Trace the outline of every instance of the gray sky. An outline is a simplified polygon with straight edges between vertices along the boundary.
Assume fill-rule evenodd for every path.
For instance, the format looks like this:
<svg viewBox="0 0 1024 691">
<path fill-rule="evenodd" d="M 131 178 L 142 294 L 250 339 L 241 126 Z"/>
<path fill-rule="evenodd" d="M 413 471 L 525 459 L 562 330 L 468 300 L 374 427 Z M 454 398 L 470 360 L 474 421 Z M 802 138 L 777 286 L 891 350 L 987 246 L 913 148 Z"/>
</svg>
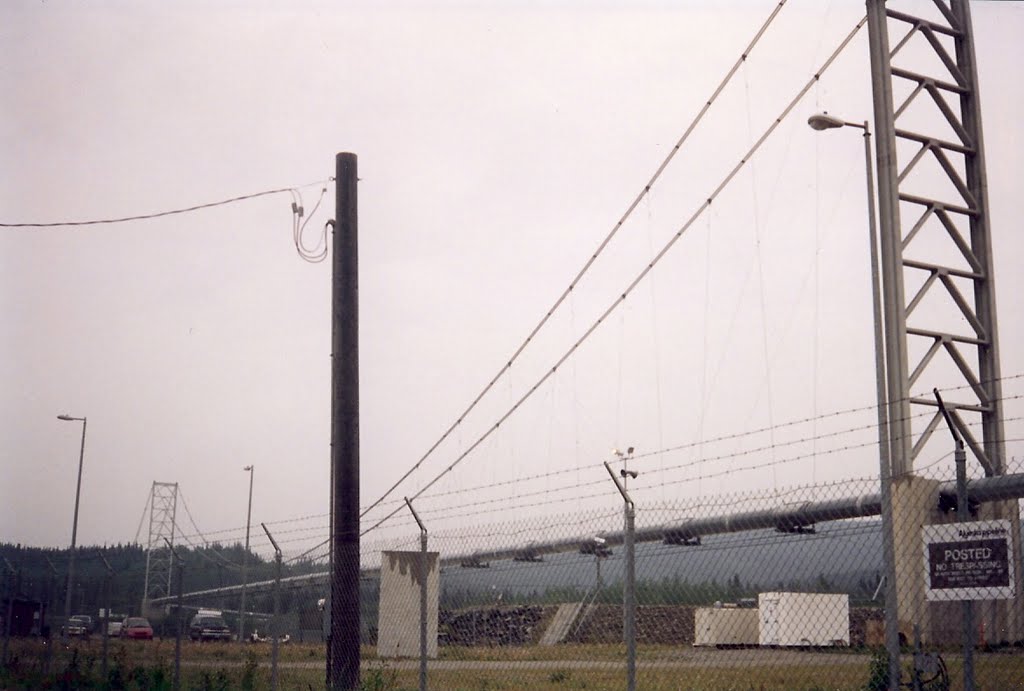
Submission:
<svg viewBox="0 0 1024 691">
<path fill-rule="evenodd" d="M 146 213 L 327 179 L 339 150 L 358 154 L 360 171 L 363 504 L 377 497 L 425 452 L 508 358 L 625 210 L 777 2 L 307 3 L 7 2 L 1 8 L 0 221 L 83 220 Z M 0 540 L 58 547 L 69 543 L 80 426 L 55 420 L 62 413 L 89 417 L 79 530 L 80 545 L 133 540 L 153 481 L 178 482 L 193 517 L 207 537 L 231 543 L 244 535 L 248 464 L 256 465 L 253 521 L 273 522 L 293 554 L 325 538 L 329 464 L 329 265 L 301 262 L 291 243 L 291 198 L 285 194 L 159 220 L 82 228 L 4 230 L 0 235 Z M 701 455 L 693 448 L 641 458 L 647 505 L 724 492 L 765 490 L 873 475 L 878 467 L 870 447 L 822 454 L 836 446 L 870 443 L 871 431 L 740 456 L 740 452 L 872 423 L 871 410 L 797 426 L 783 423 L 871 405 L 874 388 L 861 139 L 855 130 L 817 134 L 803 123 L 820 109 L 857 121 L 871 113 L 865 28 L 741 174 L 623 305 L 527 404 L 437 487 L 460 492 L 424 505 L 441 528 L 617 503 L 615 497 L 588 500 L 611 448 L 632 445 L 644 454 L 766 426 L 774 431 L 705 446 L 703 456 L 732 456 L 691 469 L 676 467 Z M 791 0 L 666 174 L 510 375 L 397 496 L 414 493 L 469 446 L 561 356 L 691 214 L 863 14 L 863 3 Z M 1004 377 L 1024 374 L 1018 199 L 1024 87 L 1019 79 L 1024 4 L 973 4 L 986 140 Z M 449 516 L 459 505 L 524 497 L 466 519 Z M 1008 455 L 1024 459 L 1023 425 L 1007 421 Z M 332 185 L 307 230 L 310 240 L 333 213 Z M 745 473 L 740 466 L 796 455 L 807 458 Z M 306 211 L 314 207 L 321 185 L 301 187 Z M 1024 413 L 1014 398 L 1005 404 L 1008 419 Z M 570 472 L 529 482 L 512 480 L 560 470 Z M 196 542 L 195 529 L 179 510 L 179 525 Z M 1007 381 L 1007 398 L 1024 392 L 1018 380 Z"/>
</svg>

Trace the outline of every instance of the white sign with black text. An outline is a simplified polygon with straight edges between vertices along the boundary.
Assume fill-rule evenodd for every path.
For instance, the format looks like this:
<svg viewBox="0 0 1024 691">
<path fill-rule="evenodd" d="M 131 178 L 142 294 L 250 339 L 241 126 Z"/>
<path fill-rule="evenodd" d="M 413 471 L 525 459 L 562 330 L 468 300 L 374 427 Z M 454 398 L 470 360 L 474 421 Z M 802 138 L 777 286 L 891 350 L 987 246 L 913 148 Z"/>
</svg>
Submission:
<svg viewBox="0 0 1024 691">
<path fill-rule="evenodd" d="M 927 576 L 926 595 L 928 600 L 981 600 L 1014 598 L 1014 553 L 1010 520 L 990 520 L 962 523 L 929 525 L 923 526 L 924 557 Z"/>
</svg>

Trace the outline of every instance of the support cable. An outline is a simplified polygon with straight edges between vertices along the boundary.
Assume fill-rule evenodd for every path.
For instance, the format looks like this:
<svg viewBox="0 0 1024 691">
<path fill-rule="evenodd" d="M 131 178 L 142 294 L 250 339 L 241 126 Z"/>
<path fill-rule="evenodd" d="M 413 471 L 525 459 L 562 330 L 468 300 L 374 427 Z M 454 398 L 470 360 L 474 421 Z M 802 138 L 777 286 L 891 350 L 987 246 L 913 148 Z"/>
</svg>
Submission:
<svg viewBox="0 0 1024 691">
<path fill-rule="evenodd" d="M 739 172 L 846 47 L 866 22 L 866 16 L 860 20 L 828 58 L 754 144 L 707 198 L 624 290 L 557 362 L 521 396 L 511 408 L 507 411 L 470 446 L 451 463 L 413 495 L 410 500 L 416 499 L 457 466 L 481 444 L 553 375 L 618 307 L 645 278 Z M 380 503 L 426 459 L 425 455 L 391 488 L 361 513 L 361 517 Z M 403 506 L 398 506 L 374 525 L 359 534 L 362 536 L 380 526 L 399 512 Z M 520 350 L 533 338 L 531 334 Z M 454 424 L 445 434 L 446 437 L 454 428 Z M 431 451 L 440 444 L 440 439 L 431 449 Z M 456 424 L 462 420 L 461 415 Z"/>
<path fill-rule="evenodd" d="M 377 500 L 360 513 L 361 518 L 386 498 L 423 464 L 450 435 L 510 368 L 537 334 L 546 324 L 567 298 L 571 296 L 576 286 L 609 244 L 659 178 L 751 52 L 785 4 L 786 0 L 780 0 L 754 37 L 712 94 L 648 181 L 632 201 L 620 218 L 554 303 L 497 373 L 432 446 Z"/>
<path fill-rule="evenodd" d="M 189 536 L 185 535 L 180 526 L 175 522 L 174 526 L 178 531 L 178 537 L 186 542 L 191 549 L 192 553 L 197 555 L 209 562 L 219 566 L 223 566 L 235 570 L 240 570 L 241 566 L 230 560 L 218 551 L 212 548 L 207 544 L 199 545 L 192 541 Z M 207 552 L 214 554 L 218 558 L 211 557 Z"/>
<path fill-rule="evenodd" d="M 150 508 L 150 503 L 152 496 L 152 492 L 148 492 L 147 497 L 135 536 L 133 544 L 138 544 L 139 536 L 141 533 L 141 529 L 144 522 L 147 510 Z"/>
<path fill-rule="evenodd" d="M 195 532 L 202 540 L 203 544 L 201 548 L 193 543 L 180 527 L 176 525 L 179 532 L 179 536 L 189 541 L 189 543 L 195 550 L 202 549 L 208 550 L 214 554 L 222 561 L 224 565 L 237 569 L 241 568 L 240 564 L 234 562 L 217 549 L 210 546 L 210 541 L 199 528 L 189 508 L 184 496 L 183 492 L 179 486 L 177 494 L 181 500 L 187 516 Z"/>
<path fill-rule="evenodd" d="M 495 505 L 513 501 L 512 496 L 459 505 L 461 507 L 478 507 L 467 511 L 453 511 L 445 514 L 443 508 L 426 510 L 421 513 L 433 517 L 436 522 L 455 519 L 465 520 L 472 517 L 492 515 L 498 510 L 503 511 L 526 509 L 533 509 L 544 506 L 558 505 L 566 502 L 566 497 L 555 497 L 506 505 L 496 508 Z M 684 484 L 723 477 L 732 473 L 766 469 L 790 464 L 796 461 L 810 458 L 812 454 L 803 454 L 795 456 L 707 473 L 700 475 L 689 475 L 683 478 L 662 482 L 666 486 Z M 823 456 L 877 445 L 877 441 L 873 441 L 825 450 L 817 450 L 817 454 Z M 823 487 L 832 487 L 861 481 L 860 477 L 831 483 L 809 485 L 799 489 L 813 489 Z M 773 491 L 764 495 L 745 499 L 732 503 L 737 504 L 757 499 L 764 500 L 777 500 L 786 491 L 780 492 Z M 598 499 L 607 496 L 607 492 L 598 490 L 576 496 L 576 499 Z M 951 450 L 932 463 L 914 469 L 919 472 L 934 467 L 953 454 Z M 607 484 L 602 480 L 583 483 L 572 489 L 587 488 Z M 642 495 L 658 489 L 651 487 L 635 490 Z M 414 525 L 411 521 L 404 521 L 392 527 L 409 526 Z M 546 492 L 519 494 L 519 498 L 546 493 Z M 1012 438 L 1005 441 L 1020 441 L 1020 438 Z M 654 469 L 647 474 L 661 472 Z M 438 540 L 445 535 L 439 532 Z"/>
<path fill-rule="evenodd" d="M 448 497 L 538 480 L 548 480 L 562 475 L 577 474 L 574 486 L 581 487 L 588 485 L 579 479 L 578 472 L 600 467 L 600 462 L 521 477 L 430 494 L 420 497 L 424 501 L 441 499 Z M 767 426 L 757 429 L 669 446 L 646 452 L 634 454 L 633 459 L 638 460 L 761 434 L 768 431 Z M 827 412 L 813 416 L 781 423 L 776 426 L 776 430 L 828 419 L 834 419 L 875 409 L 877 404 Z M 872 429 L 877 425 L 873 424 L 856 427 L 847 427 L 841 430 L 821 434 L 815 433 L 808 437 L 782 443 L 777 446 L 786 446 L 834 437 L 863 430 Z M 236 527 L 189 534 L 179 533 L 183 539 L 198 537 L 209 543 L 212 536 L 218 536 L 215 541 L 220 542 L 233 539 L 230 535 L 246 530 L 243 525 Z M 316 513 L 267 522 L 267 525 L 279 526 L 327 518 L 329 513 Z M 939 390 L 945 394 L 974 388 L 969 383 Z M 282 534 L 320 530 L 321 525 L 301 528 L 281 530 Z M 1001 382 L 1015 382 L 1024 379 L 1024 372 L 1000 377 Z M 765 448 L 737 451 L 728 457 L 750 455 Z M 1024 394 L 1003 396 L 1000 400 L 1004 402 L 1024 399 Z M 286 561 L 297 561 L 319 547 L 328 544 L 324 543 Z M 709 462 L 727 456 L 702 457 L 699 462 Z M 929 416 L 932 412 L 919 412 L 912 417 L 917 418 Z M 664 470 L 673 470 L 682 466 L 666 466 Z M 1006 418 L 1006 422 L 1018 421 L 1022 418 Z M 923 470 L 931 466 L 927 465 L 918 467 Z M 405 503 L 400 498 L 394 503 Z M 554 487 L 551 492 L 561 491 Z M 921 392 L 918 396 L 924 396 L 926 392 Z M 383 502 L 386 506 L 392 502 Z M 973 421 L 970 426 L 977 426 Z M 149 498 L 147 493 L 147 510 Z M 827 484 L 819 486 L 832 486 Z"/>
</svg>

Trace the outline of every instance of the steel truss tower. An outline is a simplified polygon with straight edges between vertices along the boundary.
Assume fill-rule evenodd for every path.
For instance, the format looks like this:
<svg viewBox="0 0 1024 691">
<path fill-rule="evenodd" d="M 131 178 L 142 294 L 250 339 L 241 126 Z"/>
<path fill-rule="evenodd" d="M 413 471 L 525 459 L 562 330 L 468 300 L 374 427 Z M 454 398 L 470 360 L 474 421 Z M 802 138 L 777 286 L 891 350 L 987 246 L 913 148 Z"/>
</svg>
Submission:
<svg viewBox="0 0 1024 691">
<path fill-rule="evenodd" d="M 913 16 L 879 0 L 868 0 L 878 167 L 891 455 L 894 479 L 909 474 L 942 418 L 932 395 L 921 395 L 941 387 L 954 423 L 987 477 L 1005 473 L 1002 403 L 992 255 L 977 70 L 968 0 L 934 0 L 933 17 Z M 911 422 L 919 418 L 927 420 L 915 435 Z M 897 39 L 890 49 L 890 36 Z"/>
<path fill-rule="evenodd" d="M 156 598 L 169 596 L 171 592 L 172 555 L 167 546 L 167 541 L 173 546 L 174 540 L 178 484 L 153 482 L 151 490 L 149 532 L 142 608 L 143 616 L 146 616 L 148 602 Z"/>
<path fill-rule="evenodd" d="M 986 477 L 1006 474 L 1002 400 L 991 236 L 977 68 L 969 0 L 938 0 L 910 5 L 914 13 L 903 11 L 903 3 L 867 0 L 876 148 L 890 450 L 894 575 L 891 593 L 900 632 L 909 637 L 911 629 L 920 630 L 927 642 L 949 642 L 958 629 L 966 650 L 972 649 L 973 628 L 979 625 L 984 641 L 1018 641 L 1024 633 L 1021 574 L 1013 576 L 1019 600 L 981 602 L 976 615 L 964 604 L 961 625 L 951 602 L 929 604 L 925 597 L 925 575 L 921 567 L 921 525 L 948 521 L 952 505 L 942 505 L 936 481 L 914 473 L 938 461 L 943 472 L 952 469 L 952 440 L 945 431 L 932 437 L 944 419 L 930 391 L 941 388 L 952 423 L 964 441 Z M 979 510 L 979 517 L 1009 519 L 1015 544 L 1020 544 L 1019 513 L 1015 502 L 992 502 Z M 887 631 L 891 678 L 898 679 L 898 648 L 895 631 Z"/>
</svg>

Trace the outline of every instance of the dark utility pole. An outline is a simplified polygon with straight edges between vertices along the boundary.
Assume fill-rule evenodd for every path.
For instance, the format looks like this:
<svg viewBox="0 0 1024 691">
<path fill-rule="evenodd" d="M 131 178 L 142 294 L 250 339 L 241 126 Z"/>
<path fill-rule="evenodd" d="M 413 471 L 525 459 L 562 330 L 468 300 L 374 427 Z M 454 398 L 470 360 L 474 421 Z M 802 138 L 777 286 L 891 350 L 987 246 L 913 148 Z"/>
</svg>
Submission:
<svg viewBox="0 0 1024 691">
<path fill-rule="evenodd" d="M 359 431 L 358 280 L 357 159 L 353 153 L 339 153 L 336 157 L 336 218 L 333 229 L 332 298 L 331 493 L 332 497 L 331 518 L 331 570 L 330 627 L 327 656 L 327 684 L 330 689 L 353 690 L 359 687 L 360 644 L 359 545 Z"/>
</svg>

